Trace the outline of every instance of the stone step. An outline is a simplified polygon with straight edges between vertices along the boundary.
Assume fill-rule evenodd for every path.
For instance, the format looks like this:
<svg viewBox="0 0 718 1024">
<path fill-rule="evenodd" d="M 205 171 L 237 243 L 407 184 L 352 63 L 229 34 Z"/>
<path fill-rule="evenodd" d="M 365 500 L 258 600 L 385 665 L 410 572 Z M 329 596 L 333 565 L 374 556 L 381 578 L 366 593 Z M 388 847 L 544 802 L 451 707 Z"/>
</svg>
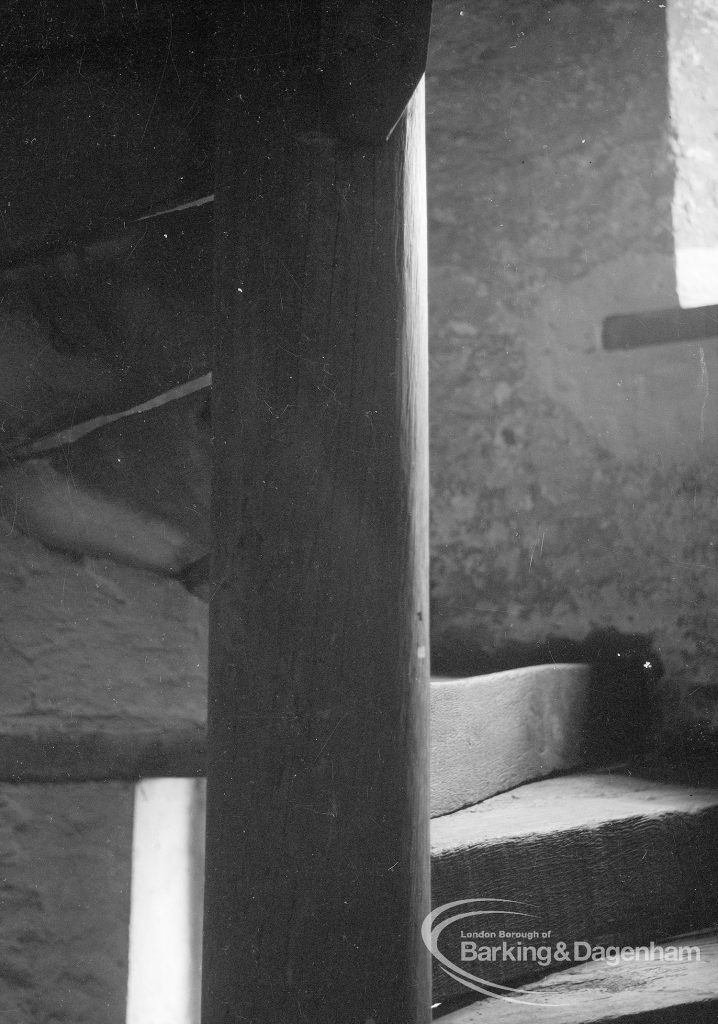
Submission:
<svg viewBox="0 0 718 1024">
<path fill-rule="evenodd" d="M 470 993 L 456 968 L 491 984 L 506 984 L 535 979 L 547 970 L 538 955 L 515 947 L 583 943 L 607 945 L 641 945 L 657 937 L 702 929 L 718 925 L 718 791 L 650 781 L 624 774 L 594 773 L 538 781 L 432 821 L 432 899 L 435 929 L 450 916 L 465 914 L 441 931 L 437 950 L 447 958 L 442 964 L 434 957 L 434 1002 Z M 457 900 L 465 903 L 440 913 L 438 909 Z"/>
<path fill-rule="evenodd" d="M 175 580 L 103 559 L 72 559 L 16 532 L 0 519 L 0 615 L 4 623 L 0 647 L 5 683 L 0 700 L 0 780 L 57 782 L 203 775 L 205 761 L 207 608 Z M 558 772 L 607 763 L 631 747 L 630 732 L 640 718 L 638 687 L 614 692 L 590 665 L 553 664 L 528 667 L 472 678 L 431 683 L 432 748 L 431 815 L 445 814 L 527 781 Z"/>
<path fill-rule="evenodd" d="M 639 680 L 619 688 L 610 686 L 602 667 L 585 664 L 553 664 L 525 667 L 472 677 L 431 683 L 431 816 L 445 815 L 531 781 L 556 773 L 602 765 L 638 752 L 646 711 Z"/>
<path fill-rule="evenodd" d="M 718 932 L 685 936 L 665 941 L 653 950 L 653 960 L 639 950 L 633 959 L 626 955 L 578 964 L 523 987 L 513 1003 L 504 999 L 488 998 L 440 1016 L 441 1024 L 525 1024 L 529 1021 L 544 1021 L 548 1024 L 713 1024 L 718 1018 Z M 674 949 L 684 960 L 666 960 L 667 952 Z"/>
<path fill-rule="evenodd" d="M 130 576 L 142 601 L 119 607 L 114 626 L 103 605 L 115 595 L 92 584 L 82 591 L 83 576 L 92 572 L 91 566 L 75 564 L 66 576 L 66 589 L 77 583 L 83 599 L 83 618 L 98 615 L 91 627 L 109 643 L 95 658 L 84 645 L 77 652 L 69 645 L 52 648 L 48 642 L 63 621 L 63 613 L 37 622 L 23 667 L 28 688 L 9 687 L 0 704 L 0 780 L 34 782 L 91 781 L 156 777 L 197 777 L 205 774 L 206 743 L 205 700 L 206 615 L 175 581 L 151 580 L 148 574 L 105 563 L 101 566 L 105 588 L 111 579 L 121 594 Z M 607 764 L 619 755 L 616 733 L 611 737 L 609 726 L 615 718 L 628 718 L 628 701 L 598 694 L 591 666 L 582 664 L 556 664 L 521 668 L 478 677 L 431 683 L 431 817 L 444 815 L 530 781 L 556 773 Z M 163 627 L 168 645 L 150 644 L 143 631 L 142 611 L 148 611 L 147 622 Z M 161 607 L 172 611 L 166 624 L 161 613 L 149 614 L 150 589 L 165 594 Z M 64 702 L 53 704 L 53 660 Z M 39 602 L 16 605 L 17 617 L 44 606 Z M 590 732 L 599 703 L 603 712 L 602 727 Z M 130 636 L 138 644 L 123 655 L 118 649 Z M 125 716 L 115 713 L 120 701 L 132 709 Z M 187 623 L 191 627 L 181 634 L 177 628 Z M 20 662 L 17 647 L 11 653 Z"/>
</svg>

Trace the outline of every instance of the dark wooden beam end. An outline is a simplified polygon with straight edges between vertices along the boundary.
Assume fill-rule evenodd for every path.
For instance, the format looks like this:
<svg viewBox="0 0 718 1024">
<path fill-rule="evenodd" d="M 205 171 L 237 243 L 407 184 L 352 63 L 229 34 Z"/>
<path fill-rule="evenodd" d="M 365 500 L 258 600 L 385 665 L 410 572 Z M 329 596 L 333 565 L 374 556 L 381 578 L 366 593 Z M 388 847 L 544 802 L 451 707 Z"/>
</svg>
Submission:
<svg viewBox="0 0 718 1024">
<path fill-rule="evenodd" d="M 653 345 L 687 341 L 718 340 L 718 304 L 684 309 L 679 308 L 631 314 L 609 316 L 604 319 L 602 329 L 602 344 L 606 350 L 624 350 Z"/>
<path fill-rule="evenodd" d="M 431 22 L 431 3 L 424 0 L 368 0 L 355 4 L 334 1 L 325 5 L 322 29 L 324 44 L 320 71 L 321 101 L 333 135 L 367 145 L 384 143 L 398 122 L 425 71 Z"/>
</svg>

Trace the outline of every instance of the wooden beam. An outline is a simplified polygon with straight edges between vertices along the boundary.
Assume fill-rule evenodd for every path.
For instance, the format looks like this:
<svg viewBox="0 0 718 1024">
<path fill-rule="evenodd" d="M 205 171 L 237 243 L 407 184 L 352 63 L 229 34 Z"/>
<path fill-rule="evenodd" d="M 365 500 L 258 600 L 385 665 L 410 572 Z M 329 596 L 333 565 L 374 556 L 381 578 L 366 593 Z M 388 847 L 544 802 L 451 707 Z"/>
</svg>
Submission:
<svg viewBox="0 0 718 1024">
<path fill-rule="evenodd" d="M 697 307 L 647 311 L 641 313 L 616 315 L 605 318 L 602 330 L 602 344 L 607 350 L 630 349 L 645 346 L 695 340 L 718 340 L 718 304 Z"/>
<path fill-rule="evenodd" d="M 341 138 L 365 144 L 379 144 L 386 140 L 396 125 L 424 73 L 431 21 L 431 3 L 424 0 L 366 0 L 358 4 L 347 4 L 339 0 L 331 0 L 326 5 L 322 24 L 321 65 L 320 82 L 323 113 L 334 134 Z"/>
<path fill-rule="evenodd" d="M 254 5 L 221 29 L 227 43 L 215 208 L 218 284 L 216 352 L 213 373 L 215 596 L 210 605 L 210 649 L 207 862 L 203 981 L 204 1022 L 356 1021 L 377 1024 L 427 1022 L 430 1016 L 429 968 L 419 931 L 428 906 L 428 656 L 425 219 L 422 96 L 418 93 L 386 145 L 345 144 L 323 129 L 320 90 L 323 5 Z"/>
</svg>

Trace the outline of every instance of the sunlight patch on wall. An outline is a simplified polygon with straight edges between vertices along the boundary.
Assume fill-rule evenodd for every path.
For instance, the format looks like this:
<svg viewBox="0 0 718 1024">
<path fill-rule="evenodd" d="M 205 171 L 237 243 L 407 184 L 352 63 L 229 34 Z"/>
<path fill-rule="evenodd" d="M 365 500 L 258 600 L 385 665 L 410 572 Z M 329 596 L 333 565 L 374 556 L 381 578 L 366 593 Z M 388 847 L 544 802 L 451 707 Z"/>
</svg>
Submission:
<svg viewBox="0 0 718 1024">
<path fill-rule="evenodd" d="M 685 307 L 718 303 L 718 132 L 716 128 L 718 121 L 718 7 L 713 0 L 668 0 L 667 14 L 669 79 L 669 94 L 676 173 L 672 210 L 676 264 L 677 288 L 680 304 Z"/>
<path fill-rule="evenodd" d="M 200 986 L 205 782 L 199 779 L 151 779 L 136 785 L 133 830 L 128 989 L 126 1024 L 198 1024 Z"/>
</svg>

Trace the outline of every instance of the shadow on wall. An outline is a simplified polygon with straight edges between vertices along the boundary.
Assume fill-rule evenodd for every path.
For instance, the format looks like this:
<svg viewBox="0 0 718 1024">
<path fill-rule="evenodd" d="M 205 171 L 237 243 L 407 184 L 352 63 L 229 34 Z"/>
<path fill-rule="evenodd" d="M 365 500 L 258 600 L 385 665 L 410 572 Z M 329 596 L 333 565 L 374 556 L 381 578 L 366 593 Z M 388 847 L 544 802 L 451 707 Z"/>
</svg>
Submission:
<svg viewBox="0 0 718 1024">
<path fill-rule="evenodd" d="M 582 641 L 552 635 L 533 642 L 515 642 L 490 651 L 467 642 L 465 630 L 457 631 L 454 636 L 450 628 L 444 631 L 440 641 L 432 651 L 432 671 L 437 674 L 456 677 L 483 674 L 531 665 L 574 662 L 610 666 L 616 674 L 627 677 L 642 672 L 646 677 L 656 681 L 663 675 L 663 664 L 650 636 L 637 633 L 623 633 L 614 628 L 592 630 Z"/>
<path fill-rule="evenodd" d="M 593 748 L 599 736 L 605 749 L 606 737 L 615 757 L 642 757 L 648 754 L 652 737 L 655 733 L 657 710 L 657 685 L 664 673 L 663 663 L 649 636 L 636 633 L 622 633 L 613 628 L 592 631 L 581 640 L 552 636 L 530 643 L 513 643 L 491 651 L 467 643 L 465 634 L 453 636 L 447 630 L 432 653 L 432 673 L 439 676 L 461 677 L 484 674 L 533 665 L 557 663 L 587 663 L 591 665 L 595 709 L 589 708 L 586 718 L 590 726 L 582 740 L 589 758 L 599 753 Z M 621 695 L 620 701 L 611 702 L 610 694 Z M 613 714 L 613 706 L 621 710 Z"/>
</svg>

